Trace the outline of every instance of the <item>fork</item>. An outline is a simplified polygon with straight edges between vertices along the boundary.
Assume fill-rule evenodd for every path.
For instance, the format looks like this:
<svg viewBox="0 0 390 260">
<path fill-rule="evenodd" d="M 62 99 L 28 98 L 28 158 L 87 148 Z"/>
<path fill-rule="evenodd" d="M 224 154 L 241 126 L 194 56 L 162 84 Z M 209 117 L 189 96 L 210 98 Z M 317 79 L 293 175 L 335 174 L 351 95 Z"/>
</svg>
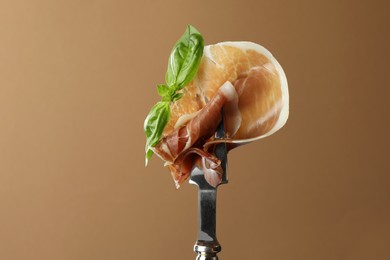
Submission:
<svg viewBox="0 0 390 260">
<path fill-rule="evenodd" d="M 201 169 L 194 167 L 191 173 L 190 183 L 198 186 L 198 238 L 194 246 L 194 250 L 197 254 L 196 260 L 219 260 L 217 255 L 221 250 L 221 246 L 216 237 L 216 201 L 217 187 L 213 187 L 207 182 Z M 226 184 L 228 181 L 226 172 L 227 156 L 227 149 L 225 143 L 218 143 L 215 148 L 215 154 L 220 161 L 223 171 L 221 184 Z M 222 115 L 222 120 L 217 129 L 215 137 L 218 138 L 225 138 L 224 124 Z"/>
</svg>

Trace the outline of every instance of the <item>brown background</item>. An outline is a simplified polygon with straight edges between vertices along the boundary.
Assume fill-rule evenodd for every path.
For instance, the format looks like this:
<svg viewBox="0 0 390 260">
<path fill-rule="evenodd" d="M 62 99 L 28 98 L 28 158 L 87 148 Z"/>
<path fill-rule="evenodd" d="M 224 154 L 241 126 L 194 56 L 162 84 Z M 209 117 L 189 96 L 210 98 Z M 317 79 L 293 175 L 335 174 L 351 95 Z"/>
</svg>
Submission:
<svg viewBox="0 0 390 260">
<path fill-rule="evenodd" d="M 202 32 L 208 44 L 228 40 L 250 40 L 264 45 L 278 58 L 288 77 L 291 98 L 290 117 L 286 127 L 271 137 L 232 151 L 229 156 L 229 171 L 230 183 L 219 190 L 218 207 L 218 236 L 223 248 L 220 259 L 390 259 L 390 184 L 389 149 L 390 143 L 389 88 L 389 4 L 384 1 L 214 1 L 93 1 L 2 1 L 0 5 L 0 260 L 155 259 L 195 259 L 192 247 L 196 239 L 197 196 L 196 187 L 186 184 L 177 192 L 168 172 L 157 158 L 153 158 L 149 167 L 144 169 L 144 146 L 143 121 L 149 109 L 158 100 L 155 85 L 163 82 L 169 51 L 188 23 L 193 24 Z"/>
</svg>

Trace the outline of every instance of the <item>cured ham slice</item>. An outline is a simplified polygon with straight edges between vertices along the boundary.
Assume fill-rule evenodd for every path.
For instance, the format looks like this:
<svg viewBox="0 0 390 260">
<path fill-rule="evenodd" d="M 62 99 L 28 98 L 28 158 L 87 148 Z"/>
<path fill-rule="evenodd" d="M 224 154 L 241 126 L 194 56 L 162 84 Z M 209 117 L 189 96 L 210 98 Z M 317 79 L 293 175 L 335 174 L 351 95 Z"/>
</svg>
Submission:
<svg viewBox="0 0 390 260">
<path fill-rule="evenodd" d="M 219 185 L 221 172 L 220 162 L 213 154 L 214 145 L 219 142 L 227 142 L 229 150 L 243 143 L 251 142 L 270 135 L 280 129 L 287 121 L 289 110 L 289 97 L 286 77 L 281 67 L 274 57 L 263 47 L 257 44 L 249 42 L 224 42 L 205 47 L 203 56 L 196 77 L 183 90 L 183 97 L 171 105 L 171 117 L 160 141 L 153 149 L 154 153 L 164 160 L 172 175 L 177 187 L 188 177 L 195 162 L 197 162 L 203 170 L 207 181 L 213 186 Z M 223 111 L 226 138 L 215 140 L 214 136 L 216 129 L 222 118 L 222 109 Z"/>
</svg>

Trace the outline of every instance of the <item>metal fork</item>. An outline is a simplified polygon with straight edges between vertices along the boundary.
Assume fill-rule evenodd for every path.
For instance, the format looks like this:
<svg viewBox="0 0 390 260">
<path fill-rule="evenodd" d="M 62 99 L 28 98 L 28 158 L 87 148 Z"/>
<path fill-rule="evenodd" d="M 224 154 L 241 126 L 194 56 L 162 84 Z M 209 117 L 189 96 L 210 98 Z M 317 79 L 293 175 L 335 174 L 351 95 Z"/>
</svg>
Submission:
<svg viewBox="0 0 390 260">
<path fill-rule="evenodd" d="M 190 183 L 198 186 L 198 239 L 194 246 L 194 250 L 197 254 L 196 260 L 219 260 L 217 255 L 221 250 L 221 246 L 216 237 L 216 198 L 217 188 L 212 187 L 205 179 L 202 170 L 196 167 L 191 171 Z M 221 164 L 223 171 L 222 180 L 219 185 L 228 183 L 226 171 L 227 157 L 227 150 L 225 142 L 216 145 L 215 152 L 216 156 L 221 160 Z M 218 127 L 216 134 L 216 138 L 221 138 L 225 137 L 223 118 Z"/>
</svg>

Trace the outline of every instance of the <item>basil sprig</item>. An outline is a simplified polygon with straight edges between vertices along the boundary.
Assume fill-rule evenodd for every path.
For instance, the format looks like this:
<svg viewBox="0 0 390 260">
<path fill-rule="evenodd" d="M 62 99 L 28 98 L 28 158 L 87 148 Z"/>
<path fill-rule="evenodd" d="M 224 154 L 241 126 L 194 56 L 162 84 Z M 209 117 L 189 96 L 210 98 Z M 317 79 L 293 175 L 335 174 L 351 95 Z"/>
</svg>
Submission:
<svg viewBox="0 0 390 260">
<path fill-rule="evenodd" d="M 145 149 L 146 155 L 146 165 L 153 153 L 151 147 L 155 146 L 160 140 L 165 127 L 169 121 L 170 115 L 170 103 L 179 100 L 183 95 L 181 90 L 190 82 L 191 82 L 196 74 L 203 54 L 204 42 L 203 37 L 197 29 L 190 25 L 188 25 L 186 31 L 172 49 L 168 63 L 168 68 L 166 74 L 166 84 L 158 84 L 157 89 L 158 93 L 161 97 L 161 101 L 158 102 L 153 106 L 145 120 L 144 125 L 144 131 L 146 135 L 146 145 Z"/>
</svg>

